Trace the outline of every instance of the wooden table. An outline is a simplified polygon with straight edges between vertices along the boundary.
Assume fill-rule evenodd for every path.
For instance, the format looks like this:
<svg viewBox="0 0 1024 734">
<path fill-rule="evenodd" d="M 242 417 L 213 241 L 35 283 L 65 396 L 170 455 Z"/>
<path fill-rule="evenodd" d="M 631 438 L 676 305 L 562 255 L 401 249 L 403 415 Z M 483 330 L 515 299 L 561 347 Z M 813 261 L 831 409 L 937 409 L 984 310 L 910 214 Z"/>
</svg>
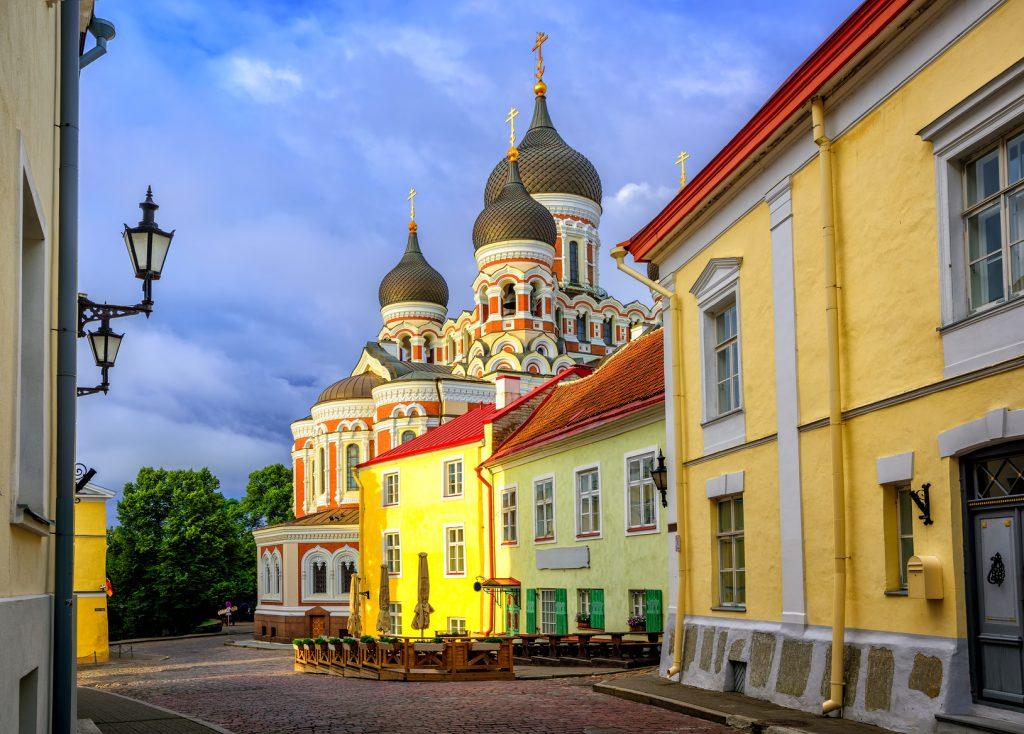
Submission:
<svg viewBox="0 0 1024 734">
<path fill-rule="evenodd" d="M 636 632 L 630 631 L 628 632 L 604 632 L 610 639 L 615 656 L 619 658 L 623 658 L 623 644 L 624 638 L 628 635 L 642 635 L 646 637 L 649 644 L 656 644 L 660 642 L 663 633 L 659 632 Z"/>
</svg>

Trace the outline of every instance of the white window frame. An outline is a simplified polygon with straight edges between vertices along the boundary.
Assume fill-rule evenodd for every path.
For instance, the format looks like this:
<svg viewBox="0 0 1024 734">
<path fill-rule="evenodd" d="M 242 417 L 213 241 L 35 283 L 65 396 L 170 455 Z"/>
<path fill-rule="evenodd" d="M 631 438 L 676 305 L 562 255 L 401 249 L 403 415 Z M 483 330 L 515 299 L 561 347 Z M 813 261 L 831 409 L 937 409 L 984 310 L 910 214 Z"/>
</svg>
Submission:
<svg viewBox="0 0 1024 734">
<path fill-rule="evenodd" d="M 339 486 L 342 490 L 338 493 L 339 497 L 347 492 L 358 492 L 358 478 L 355 471 L 355 467 L 360 463 L 363 455 L 362 447 L 358 441 L 346 440 L 339 444 L 343 449 L 343 454 L 344 460 L 339 462 L 339 466 L 342 466 L 342 475 L 339 479 Z M 350 464 L 349 457 L 349 449 L 354 447 L 356 452 L 356 460 L 354 464 Z"/>
<path fill-rule="evenodd" d="M 302 574 L 302 596 L 304 600 L 324 600 L 332 598 L 331 591 L 332 587 L 333 573 L 331 553 L 319 545 L 310 549 L 303 555 L 301 564 Z M 313 564 L 318 560 L 322 560 L 325 565 L 325 593 L 314 592 Z"/>
<path fill-rule="evenodd" d="M 746 441 L 745 426 L 743 376 L 743 349 L 742 306 L 740 296 L 739 279 L 742 257 L 713 258 L 705 267 L 689 291 L 696 297 L 699 314 L 699 340 L 701 347 L 701 410 L 704 454 L 708 454 L 738 445 Z M 731 305 L 736 307 L 736 348 L 739 387 L 738 404 L 723 412 L 718 412 L 715 317 Z"/>
<path fill-rule="evenodd" d="M 382 531 L 382 556 L 384 563 L 388 568 L 389 577 L 398 578 L 402 577 L 401 538 L 400 531 L 396 528 L 389 528 Z M 392 570 L 392 564 L 391 559 L 388 554 L 388 537 L 392 535 L 398 540 L 395 546 L 397 571 Z"/>
<path fill-rule="evenodd" d="M 746 505 L 743 493 L 737 493 L 719 497 L 715 502 L 714 515 L 715 553 L 715 570 L 717 594 L 718 599 L 717 606 L 726 609 L 746 609 L 746 600 L 747 578 L 745 562 L 746 552 L 745 534 L 746 528 Z M 722 599 L 722 580 L 723 572 L 732 573 L 734 598 L 737 594 L 737 586 L 736 582 L 737 574 L 742 572 L 744 576 L 744 592 L 742 601 L 726 601 Z M 734 509 L 736 501 L 743 504 L 743 527 L 737 531 L 735 524 L 735 515 L 733 514 L 730 530 L 724 531 L 720 530 L 720 515 L 723 505 L 727 503 Z M 728 567 L 722 567 L 721 546 L 722 542 L 732 543 L 732 565 Z M 744 566 L 738 565 L 736 555 L 735 542 L 738 539 L 742 540 L 744 548 Z M 734 513 L 733 509 L 729 511 Z"/>
<path fill-rule="evenodd" d="M 464 578 L 466 575 L 467 563 L 468 559 L 465 528 L 464 523 L 450 523 L 443 526 L 444 538 L 444 558 L 445 576 L 451 578 Z M 461 552 L 462 570 L 452 570 L 451 560 L 451 552 L 452 548 L 461 548 Z M 452 531 L 461 531 L 461 541 L 452 541 Z"/>
<path fill-rule="evenodd" d="M 400 471 L 396 469 L 383 472 L 381 478 L 381 487 L 382 507 L 396 507 L 400 502 L 400 495 L 401 491 L 400 482 Z M 393 477 L 395 482 L 394 493 L 394 501 L 389 501 L 389 492 L 388 481 Z"/>
<path fill-rule="evenodd" d="M 533 536 L 535 544 L 547 544 L 557 542 L 557 525 L 556 502 L 555 494 L 556 490 L 556 484 L 554 474 L 535 477 L 532 479 Z M 551 485 L 551 496 L 550 500 L 551 514 L 551 536 L 537 536 L 537 511 L 538 507 L 537 494 L 538 485 L 549 481 Z"/>
<path fill-rule="evenodd" d="M 634 536 L 658 533 L 660 529 L 660 500 L 658 492 L 649 476 L 641 479 L 640 486 L 647 484 L 651 485 L 654 511 L 654 521 L 652 526 L 631 526 L 631 519 L 630 496 L 632 488 L 629 476 L 629 467 L 630 461 L 650 456 L 656 465 L 657 446 L 650 446 L 625 454 L 623 462 L 624 504 L 624 528 L 627 535 Z"/>
<path fill-rule="evenodd" d="M 449 500 L 456 499 L 460 499 L 464 497 L 464 457 L 459 455 L 442 460 L 442 499 Z M 458 481 L 457 492 L 449 493 L 449 477 L 448 472 L 450 466 L 457 466 L 458 468 Z"/>
<path fill-rule="evenodd" d="M 391 601 L 388 608 L 389 626 L 390 626 L 389 635 L 398 636 L 402 635 L 402 627 L 403 623 L 402 610 L 402 601 Z"/>
<path fill-rule="evenodd" d="M 592 589 L 588 587 L 589 588 L 579 588 L 576 590 L 577 604 L 577 615 L 586 614 L 589 618 L 590 614 L 590 593 Z"/>
<path fill-rule="evenodd" d="M 350 546 L 345 546 L 334 553 L 332 557 L 332 570 L 334 577 L 331 582 L 335 598 L 344 599 L 349 599 L 349 592 L 344 583 L 344 574 L 341 568 L 342 564 L 352 563 L 354 567 L 352 573 L 357 575 L 358 571 L 358 552 Z"/>
<path fill-rule="evenodd" d="M 628 616 L 633 617 L 642 617 L 646 620 L 647 609 L 646 608 L 646 589 L 629 589 L 629 611 Z"/>
<path fill-rule="evenodd" d="M 536 619 L 537 629 L 540 634 L 556 634 L 557 630 L 557 600 L 555 588 L 543 588 L 537 590 L 537 597 L 536 602 L 537 606 L 536 615 Z M 550 595 L 550 624 L 547 623 L 547 615 L 545 609 L 545 597 Z"/>
<path fill-rule="evenodd" d="M 603 483 L 601 473 L 600 464 L 593 464 L 573 468 L 573 487 L 575 530 L 576 539 L 582 541 L 588 541 L 603 538 L 603 526 L 604 501 L 602 490 Z M 593 530 L 584 533 L 581 528 L 582 522 L 582 498 L 580 484 L 580 475 L 594 473 L 597 479 L 597 487 L 595 492 L 591 493 L 588 497 L 596 497 L 598 509 L 596 516 L 597 531 Z"/>
<path fill-rule="evenodd" d="M 499 508 L 502 534 L 501 545 L 508 547 L 519 545 L 519 526 L 518 485 L 508 485 L 501 490 Z M 506 504 L 506 499 L 509 495 L 513 498 L 511 504 Z M 508 523 L 509 513 L 512 517 L 512 522 Z M 511 530 L 512 539 L 508 539 L 509 530 Z"/>
<path fill-rule="evenodd" d="M 996 364 L 1024 354 L 1024 297 L 1007 299 L 971 313 L 968 294 L 969 281 L 966 257 L 965 221 L 961 215 L 964 208 L 963 164 L 1024 124 L 1024 61 L 1019 61 L 922 129 L 918 135 L 933 146 L 936 176 L 938 227 L 938 277 L 940 285 L 940 334 L 942 339 L 945 377 L 951 377 Z"/>
<path fill-rule="evenodd" d="M 467 630 L 467 625 L 466 618 L 462 617 L 447 617 L 446 624 L 447 622 L 447 631 L 452 634 L 465 635 Z"/>
<path fill-rule="evenodd" d="M 897 577 L 900 590 L 907 590 L 907 571 L 906 562 L 909 558 L 903 559 L 903 542 L 909 539 L 911 550 L 910 556 L 914 556 L 914 546 L 913 523 L 915 513 L 915 507 L 911 498 L 911 485 L 907 483 L 901 483 L 893 486 L 895 501 L 895 526 L 896 536 L 892 540 L 895 544 L 895 556 L 899 564 Z M 909 528 L 903 525 L 903 502 L 908 503 L 910 510 Z"/>
</svg>

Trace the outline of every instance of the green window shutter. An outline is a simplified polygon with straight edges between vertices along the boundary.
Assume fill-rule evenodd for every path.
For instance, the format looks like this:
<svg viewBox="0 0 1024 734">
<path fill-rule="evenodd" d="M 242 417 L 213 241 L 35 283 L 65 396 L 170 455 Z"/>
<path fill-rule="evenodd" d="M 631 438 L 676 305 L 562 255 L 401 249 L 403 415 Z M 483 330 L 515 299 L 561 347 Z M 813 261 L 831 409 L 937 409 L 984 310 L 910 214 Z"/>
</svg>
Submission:
<svg viewBox="0 0 1024 734">
<path fill-rule="evenodd" d="M 662 591 L 658 589 L 647 589 L 645 593 L 646 617 L 646 630 L 649 632 L 663 632 L 662 607 Z"/>
<path fill-rule="evenodd" d="M 537 630 L 536 617 L 536 589 L 528 588 L 526 591 L 526 603 L 525 607 L 526 619 L 526 634 L 535 634 Z"/>
<path fill-rule="evenodd" d="M 591 627 L 598 629 L 604 629 L 605 624 L 604 597 L 604 589 L 590 589 L 589 594 L 590 611 Z"/>
<path fill-rule="evenodd" d="M 563 588 L 555 589 L 556 634 L 568 634 L 567 603 L 567 590 Z"/>
</svg>

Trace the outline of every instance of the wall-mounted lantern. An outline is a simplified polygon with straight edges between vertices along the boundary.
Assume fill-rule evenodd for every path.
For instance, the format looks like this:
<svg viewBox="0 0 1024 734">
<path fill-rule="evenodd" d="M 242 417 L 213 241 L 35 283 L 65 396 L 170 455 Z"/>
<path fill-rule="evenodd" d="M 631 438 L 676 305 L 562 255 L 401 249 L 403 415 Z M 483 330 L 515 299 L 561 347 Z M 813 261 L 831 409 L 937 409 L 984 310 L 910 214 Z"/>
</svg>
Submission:
<svg viewBox="0 0 1024 734">
<path fill-rule="evenodd" d="M 661 495 L 661 501 L 662 507 L 668 507 L 667 492 L 667 470 L 663 454 L 659 448 L 656 466 L 650 470 L 649 474 L 654 485 Z"/>
</svg>

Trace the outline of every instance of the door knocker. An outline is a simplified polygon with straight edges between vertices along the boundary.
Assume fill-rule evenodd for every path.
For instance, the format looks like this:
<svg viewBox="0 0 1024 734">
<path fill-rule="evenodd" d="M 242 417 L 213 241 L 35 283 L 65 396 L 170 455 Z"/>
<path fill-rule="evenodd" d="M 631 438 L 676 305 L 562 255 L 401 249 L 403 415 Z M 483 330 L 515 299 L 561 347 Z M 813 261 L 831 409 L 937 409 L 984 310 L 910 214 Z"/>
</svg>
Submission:
<svg viewBox="0 0 1024 734">
<path fill-rule="evenodd" d="M 1001 587 L 1005 579 L 1005 566 L 1001 554 L 997 552 L 991 559 L 991 565 L 986 577 L 987 582 Z"/>
</svg>

